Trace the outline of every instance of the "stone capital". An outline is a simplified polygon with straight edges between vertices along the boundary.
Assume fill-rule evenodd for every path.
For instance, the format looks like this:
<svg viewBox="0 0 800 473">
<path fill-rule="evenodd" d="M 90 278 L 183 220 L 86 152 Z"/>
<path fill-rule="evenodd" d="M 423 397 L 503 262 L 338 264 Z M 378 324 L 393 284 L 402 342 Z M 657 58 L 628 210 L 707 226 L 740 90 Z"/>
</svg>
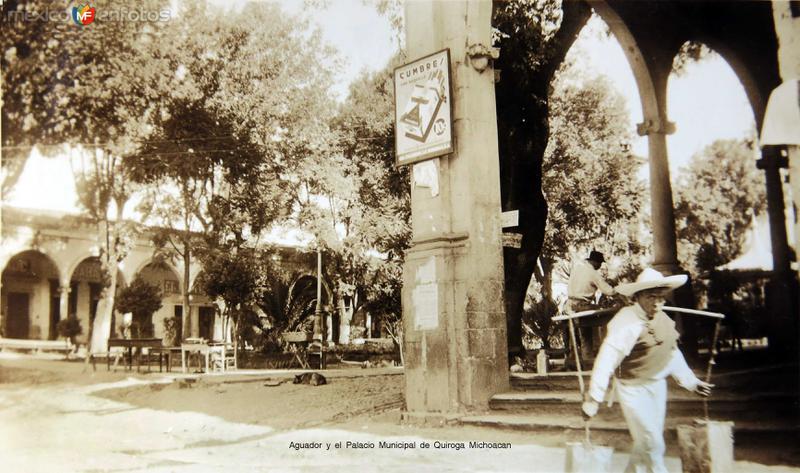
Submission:
<svg viewBox="0 0 800 473">
<path fill-rule="evenodd" d="M 676 129 L 675 123 L 664 119 L 646 119 L 644 122 L 637 124 L 637 132 L 639 136 L 646 136 L 652 134 L 664 134 L 666 135 L 675 133 Z"/>
</svg>

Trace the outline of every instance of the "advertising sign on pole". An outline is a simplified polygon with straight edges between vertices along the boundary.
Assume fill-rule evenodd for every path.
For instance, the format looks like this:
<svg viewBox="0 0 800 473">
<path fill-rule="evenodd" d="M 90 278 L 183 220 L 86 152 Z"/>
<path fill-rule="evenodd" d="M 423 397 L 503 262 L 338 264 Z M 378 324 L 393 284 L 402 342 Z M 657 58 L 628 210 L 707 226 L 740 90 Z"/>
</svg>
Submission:
<svg viewBox="0 0 800 473">
<path fill-rule="evenodd" d="M 397 67 L 394 71 L 395 103 L 395 145 L 397 166 L 413 163 L 453 152 L 452 123 L 452 97 L 450 79 L 450 62 L 449 49 L 445 49 L 402 66 Z"/>
</svg>

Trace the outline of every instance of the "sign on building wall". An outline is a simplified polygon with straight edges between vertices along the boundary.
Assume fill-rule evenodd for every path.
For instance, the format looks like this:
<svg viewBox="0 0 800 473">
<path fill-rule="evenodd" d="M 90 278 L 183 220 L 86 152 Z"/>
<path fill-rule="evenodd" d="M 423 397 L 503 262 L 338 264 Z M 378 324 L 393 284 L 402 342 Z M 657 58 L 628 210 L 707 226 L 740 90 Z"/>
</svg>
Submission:
<svg viewBox="0 0 800 473">
<path fill-rule="evenodd" d="M 450 71 L 450 63 L 449 48 L 396 68 L 394 72 L 395 100 L 395 145 L 397 166 L 413 163 L 453 152 Z"/>
</svg>

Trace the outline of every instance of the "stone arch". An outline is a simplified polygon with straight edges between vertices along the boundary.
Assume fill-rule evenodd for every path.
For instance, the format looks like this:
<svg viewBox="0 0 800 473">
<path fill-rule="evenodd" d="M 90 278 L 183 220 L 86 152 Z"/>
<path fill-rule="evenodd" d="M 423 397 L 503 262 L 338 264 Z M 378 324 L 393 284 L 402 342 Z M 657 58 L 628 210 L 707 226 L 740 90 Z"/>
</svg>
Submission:
<svg viewBox="0 0 800 473">
<path fill-rule="evenodd" d="M 735 53 L 732 48 L 719 41 L 700 39 L 692 39 L 686 41 L 681 45 L 689 43 L 701 44 L 720 56 L 730 68 L 738 79 L 749 102 L 755 123 L 756 129 L 760 129 L 764 114 L 766 105 L 766 101 L 761 91 L 755 78 L 746 65 Z M 674 65 L 674 58 L 678 55 L 677 51 L 673 58 Z"/>
<path fill-rule="evenodd" d="M 195 274 L 190 279 L 190 283 L 189 287 L 190 289 L 190 293 L 193 294 L 198 292 L 198 288 L 196 287 L 201 276 L 202 275 L 204 275 L 205 271 L 201 269 L 201 270 L 195 272 Z"/>
<path fill-rule="evenodd" d="M 298 283 L 302 280 L 306 280 L 311 279 L 316 283 L 317 275 L 309 272 L 297 275 L 293 280 L 289 287 L 289 295 L 293 294 L 296 288 Z M 326 300 L 329 305 L 333 299 L 333 294 L 323 276 L 322 283 L 323 300 Z"/>
<path fill-rule="evenodd" d="M 41 339 L 48 338 L 53 339 L 57 337 L 55 326 L 61 317 L 59 300 L 60 270 L 55 258 L 40 249 L 28 248 L 9 256 L 2 268 L 2 288 L 0 292 L 0 305 L 2 305 L 0 328 L 3 336 L 8 338 Z"/>
<path fill-rule="evenodd" d="M 59 280 L 63 280 L 63 276 L 65 275 L 65 269 L 67 266 L 63 261 L 59 259 L 57 253 L 49 250 L 46 246 L 36 245 L 24 245 L 7 253 L 3 252 L 0 256 L 0 268 L 5 269 L 12 259 L 24 253 L 33 252 L 39 253 L 45 256 L 54 264 L 58 271 L 59 276 Z"/>
<path fill-rule="evenodd" d="M 63 284 L 67 284 L 70 280 L 75 271 L 81 263 L 88 259 L 99 257 L 97 255 L 89 253 L 84 253 L 78 256 L 77 256 L 70 260 L 62 274 L 62 278 L 61 280 Z M 121 281 L 124 287 L 128 282 L 122 269 L 118 267 L 117 271 L 118 285 Z"/>
<path fill-rule="evenodd" d="M 146 282 L 159 288 L 161 292 L 161 308 L 152 314 L 141 320 L 133 320 L 137 317 L 135 313 L 132 320 L 131 332 L 134 336 L 138 331 L 140 336 L 163 338 L 167 337 L 167 326 L 172 324 L 169 319 L 178 318 L 182 321 L 177 325 L 180 331 L 177 335 L 179 340 L 191 335 L 183 328 L 187 323 L 185 319 L 191 317 L 193 314 L 184 314 L 182 294 L 182 280 L 180 276 L 181 272 L 168 261 L 156 258 L 150 258 L 141 262 L 133 273 L 132 281 L 139 277 Z M 141 313 L 139 317 L 145 317 Z"/>
<path fill-rule="evenodd" d="M 155 258 L 150 258 L 141 262 L 132 273 L 131 280 L 135 279 L 145 268 L 153 264 L 162 265 L 170 270 L 176 278 L 178 282 L 178 291 L 182 290 L 183 282 L 181 277 L 181 273 L 176 266 L 165 260 L 158 260 Z"/>
<path fill-rule="evenodd" d="M 65 279 L 61 283 L 66 293 L 66 301 L 61 305 L 67 310 L 67 315 L 77 317 L 85 331 L 78 339 L 88 336 L 88 327 L 94 323 L 94 319 L 97 314 L 97 306 L 107 283 L 102 274 L 102 263 L 97 255 L 84 255 L 71 261 Z M 122 271 L 117 267 L 115 297 L 127 284 L 126 279 Z M 111 317 L 111 323 L 112 337 L 116 334 L 116 314 L 112 310 Z"/>
<path fill-rule="evenodd" d="M 591 1 L 590 3 L 594 10 L 605 23 L 620 45 L 627 59 L 637 85 L 643 114 L 644 126 L 657 126 L 661 119 L 666 119 L 662 116 L 659 106 L 657 90 L 653 77 L 642 52 L 636 40 L 624 21 L 606 1 Z"/>
</svg>

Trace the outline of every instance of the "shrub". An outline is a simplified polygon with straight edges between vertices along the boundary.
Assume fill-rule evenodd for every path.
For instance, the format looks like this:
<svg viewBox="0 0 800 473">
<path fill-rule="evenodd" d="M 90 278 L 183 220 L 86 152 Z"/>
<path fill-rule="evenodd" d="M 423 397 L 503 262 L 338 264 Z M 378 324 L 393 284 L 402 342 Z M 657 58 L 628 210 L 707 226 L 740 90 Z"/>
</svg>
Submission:
<svg viewBox="0 0 800 473">
<path fill-rule="evenodd" d="M 76 316 L 71 316 L 61 320 L 57 324 L 56 328 L 59 335 L 68 339 L 74 344 L 75 342 L 75 338 L 82 333 L 82 328 L 80 320 Z"/>
<path fill-rule="evenodd" d="M 118 311 L 122 313 L 127 313 L 129 312 L 133 314 L 133 322 L 131 327 L 131 331 L 134 337 L 152 336 L 153 329 L 152 322 L 152 314 L 162 307 L 161 292 L 158 287 L 145 281 L 138 276 L 129 286 L 121 290 L 116 300 L 116 306 Z"/>
</svg>

